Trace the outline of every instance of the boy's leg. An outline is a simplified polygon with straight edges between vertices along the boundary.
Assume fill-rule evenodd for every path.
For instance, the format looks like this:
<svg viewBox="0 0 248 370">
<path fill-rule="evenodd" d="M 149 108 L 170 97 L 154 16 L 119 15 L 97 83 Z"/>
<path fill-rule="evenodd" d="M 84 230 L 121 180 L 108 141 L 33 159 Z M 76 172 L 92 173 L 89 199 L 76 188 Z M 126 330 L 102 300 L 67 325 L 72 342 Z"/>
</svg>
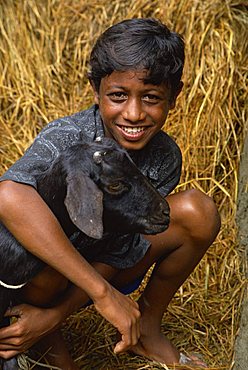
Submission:
<svg viewBox="0 0 248 370">
<path fill-rule="evenodd" d="M 220 227 L 220 219 L 215 206 L 212 200 L 201 192 L 194 190 L 190 190 L 167 197 L 171 211 L 171 222 L 168 230 L 160 234 L 153 236 L 145 236 L 151 243 L 151 248 L 143 259 L 134 267 L 125 271 L 120 273 L 116 281 L 117 286 L 122 286 L 130 279 L 134 279 L 137 274 L 142 275 L 147 268 L 157 261 L 151 277 L 142 295 L 139 300 L 139 304 L 141 312 L 141 337 L 138 344 L 131 351 L 166 364 L 177 363 L 179 360 L 179 354 L 175 347 L 167 340 L 161 332 L 161 321 L 169 303 L 178 289 L 194 269 L 216 237 Z"/>
<path fill-rule="evenodd" d="M 169 229 L 165 232 L 155 236 L 146 236 L 152 245 L 143 259 L 134 267 L 121 272 L 114 279 L 116 287 L 122 287 L 143 275 L 152 264 L 156 261 L 156 267 L 148 284 L 139 301 L 140 309 L 142 314 L 141 321 L 141 336 L 139 344 L 134 347 L 132 351 L 153 359 L 166 363 L 178 362 L 179 354 L 173 346 L 160 332 L 161 319 L 172 297 L 200 260 L 217 235 L 220 223 L 218 214 L 215 206 L 211 199 L 198 191 L 188 191 L 177 194 L 168 197 L 171 210 L 171 223 Z M 66 288 L 68 282 L 63 277 L 52 270 L 48 274 L 40 275 L 31 286 L 26 288 L 26 297 L 33 299 L 30 303 L 42 305 L 60 297 Z M 45 337 L 39 345 L 48 345 L 56 340 L 58 351 L 54 359 L 59 357 L 64 363 L 64 369 L 77 370 L 76 366 L 71 359 L 67 351 L 62 338 L 58 333 L 54 332 Z M 110 279 L 117 273 L 111 267 L 99 264 L 96 268 L 105 278 Z M 41 292 L 46 293 L 43 297 Z M 53 364 L 56 366 L 56 359 Z M 44 283 L 46 288 L 44 291 Z"/>
<path fill-rule="evenodd" d="M 60 330 L 59 329 L 49 334 L 34 346 L 34 349 L 40 354 L 41 358 L 45 355 L 46 360 L 48 361 L 49 365 L 53 366 L 62 370 L 80 370 L 80 368 L 76 365 L 71 356 L 67 348 L 66 343 L 64 339 Z M 39 362 L 44 363 L 45 361 L 41 359 Z M 38 367 L 39 369 L 43 369 L 43 367 Z M 39 356 L 37 358 L 39 361 Z"/>
<path fill-rule="evenodd" d="M 68 284 L 67 279 L 51 268 L 47 267 L 24 288 L 22 290 L 22 295 L 21 300 L 31 305 L 42 307 L 53 307 L 66 295 Z M 80 370 L 72 359 L 67 349 L 66 344 L 60 331 L 60 329 L 56 329 L 39 340 L 33 347 L 38 353 L 42 355 L 46 353 L 46 358 L 49 364 L 59 368 L 62 370 Z M 93 264 L 97 271 L 101 274 L 108 280 L 115 275 L 117 270 L 107 265 L 99 263 L 95 263 Z M 82 304 L 86 304 L 89 298 L 86 294 L 81 294 Z M 49 316 L 37 313 L 38 320 L 47 320 Z M 36 316 L 31 316 L 35 322 L 35 317 Z M 30 311 L 32 315 L 35 311 Z M 45 326 L 41 322 L 41 327 Z M 36 321 L 33 325 L 37 325 Z M 24 307 L 25 310 L 25 305 L 19 307 Z"/>
<path fill-rule="evenodd" d="M 49 267 L 47 267 L 26 286 L 22 293 L 22 300 L 29 304 L 37 306 L 46 307 L 53 306 L 64 294 L 68 286 L 68 280 L 56 271 Z M 80 370 L 72 359 L 67 349 L 65 342 L 59 328 L 39 340 L 32 348 L 39 353 L 37 360 L 45 355 L 47 361 L 52 365 L 62 369 L 71 370 Z M 46 318 L 46 314 L 43 318 L 42 314 L 39 319 Z"/>
</svg>

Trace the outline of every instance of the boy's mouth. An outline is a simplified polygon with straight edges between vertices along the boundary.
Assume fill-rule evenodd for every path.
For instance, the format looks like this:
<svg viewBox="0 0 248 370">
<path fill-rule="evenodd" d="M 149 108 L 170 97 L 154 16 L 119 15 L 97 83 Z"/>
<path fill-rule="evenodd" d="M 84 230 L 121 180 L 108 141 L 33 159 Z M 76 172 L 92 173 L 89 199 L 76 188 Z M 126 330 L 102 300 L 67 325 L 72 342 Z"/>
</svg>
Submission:
<svg viewBox="0 0 248 370">
<path fill-rule="evenodd" d="M 139 140 L 144 134 L 147 129 L 147 127 L 138 126 L 136 127 L 132 127 L 120 125 L 116 125 L 116 126 L 121 133 L 126 139 L 131 140 Z"/>
</svg>

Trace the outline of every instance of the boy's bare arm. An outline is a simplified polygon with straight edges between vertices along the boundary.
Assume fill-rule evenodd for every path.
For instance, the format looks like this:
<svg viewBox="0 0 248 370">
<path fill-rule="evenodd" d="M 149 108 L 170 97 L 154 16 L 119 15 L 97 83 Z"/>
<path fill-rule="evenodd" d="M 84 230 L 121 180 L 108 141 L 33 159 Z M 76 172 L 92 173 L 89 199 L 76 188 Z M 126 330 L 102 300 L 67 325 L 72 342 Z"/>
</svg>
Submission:
<svg viewBox="0 0 248 370">
<path fill-rule="evenodd" d="M 10 231 L 26 249 L 52 267 L 88 293 L 94 298 L 104 296 L 107 288 L 107 284 L 74 248 L 64 233 L 56 218 L 36 191 L 36 190 L 29 186 L 10 182 L 4 182 L 0 184 L 0 216 L 1 220 Z"/>
<path fill-rule="evenodd" d="M 74 248 L 64 233 L 56 218 L 49 208 L 36 191 L 36 190 L 29 186 L 15 183 L 10 181 L 0 182 L 0 219 L 11 232 L 25 248 L 48 264 L 67 278 L 86 293 L 93 301 L 100 314 L 117 328 L 122 335 L 122 341 L 117 344 L 115 350 L 118 352 L 123 351 L 132 345 L 137 343 L 139 336 L 139 319 L 140 315 L 138 305 L 129 298 L 123 295 L 113 288 Z"/>
</svg>

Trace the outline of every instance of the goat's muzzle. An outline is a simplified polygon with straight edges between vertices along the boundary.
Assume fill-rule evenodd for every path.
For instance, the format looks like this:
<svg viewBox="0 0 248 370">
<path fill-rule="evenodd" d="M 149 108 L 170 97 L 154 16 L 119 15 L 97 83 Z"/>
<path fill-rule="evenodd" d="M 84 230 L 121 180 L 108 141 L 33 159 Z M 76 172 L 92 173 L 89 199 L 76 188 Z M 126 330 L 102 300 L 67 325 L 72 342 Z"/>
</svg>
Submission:
<svg viewBox="0 0 248 370">
<path fill-rule="evenodd" d="M 169 227 L 170 219 L 170 211 L 168 203 L 163 199 L 164 200 L 160 202 L 155 209 L 151 210 L 149 217 L 143 220 L 144 228 L 144 234 L 156 234 L 160 233 L 164 231 Z"/>
</svg>

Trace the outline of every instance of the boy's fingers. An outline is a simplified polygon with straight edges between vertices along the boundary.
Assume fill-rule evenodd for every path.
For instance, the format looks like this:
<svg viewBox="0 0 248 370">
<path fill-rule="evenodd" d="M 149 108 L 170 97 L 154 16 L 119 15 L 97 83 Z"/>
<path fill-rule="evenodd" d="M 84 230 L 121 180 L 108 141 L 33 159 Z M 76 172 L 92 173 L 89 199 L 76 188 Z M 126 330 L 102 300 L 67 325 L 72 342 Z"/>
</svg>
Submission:
<svg viewBox="0 0 248 370">
<path fill-rule="evenodd" d="M 140 319 L 138 319 L 136 327 L 136 339 L 137 337 L 136 342 L 136 344 L 135 342 L 136 345 L 139 340 L 141 334 L 140 333 Z"/>
<path fill-rule="evenodd" d="M 17 335 L 14 336 L 8 335 L 4 336 L 6 337 L 0 338 L 0 351 L 17 350 L 21 349 L 22 351 L 24 350 L 23 345 L 22 339 L 21 335 L 19 338 Z M 0 356 L 1 358 L 1 354 Z"/>
<path fill-rule="evenodd" d="M 18 316 L 22 313 L 21 312 L 18 307 L 10 307 L 12 308 L 8 308 L 8 310 L 6 311 L 4 316 L 7 317 L 14 316 Z"/>
<path fill-rule="evenodd" d="M 17 327 L 17 323 L 14 323 L 6 327 L 1 328 L 0 331 L 0 338 L 2 344 L 4 340 L 8 340 L 8 338 L 10 338 L 18 336 L 16 332 Z"/>
<path fill-rule="evenodd" d="M 131 346 L 127 346 L 123 340 L 119 341 L 115 346 L 114 349 L 114 353 L 117 354 L 127 351 L 126 350 Z"/>
<path fill-rule="evenodd" d="M 6 360 L 11 358 L 19 354 L 21 352 L 14 350 L 10 350 L 8 351 L 0 351 L 0 358 L 2 358 Z"/>
<path fill-rule="evenodd" d="M 122 335 L 122 340 L 119 341 L 116 345 L 114 349 L 114 353 L 118 354 L 119 353 L 125 352 L 133 346 L 136 345 L 139 339 L 140 335 L 139 322 L 131 329 L 130 335 Z"/>
<path fill-rule="evenodd" d="M 105 295 L 102 299 L 94 302 L 96 307 L 97 311 L 117 329 L 122 336 L 122 340 L 117 343 L 114 349 L 115 353 L 125 352 L 131 347 L 138 343 L 140 334 L 139 327 L 141 314 L 139 310 L 139 305 L 135 302 L 129 297 L 125 296 L 112 287 L 110 286 L 109 294 Z"/>
<path fill-rule="evenodd" d="M 138 320 L 132 329 L 131 345 L 132 346 L 136 345 L 139 339 L 139 333 L 138 335 L 139 331 L 138 329 L 139 325 L 139 321 Z"/>
</svg>

